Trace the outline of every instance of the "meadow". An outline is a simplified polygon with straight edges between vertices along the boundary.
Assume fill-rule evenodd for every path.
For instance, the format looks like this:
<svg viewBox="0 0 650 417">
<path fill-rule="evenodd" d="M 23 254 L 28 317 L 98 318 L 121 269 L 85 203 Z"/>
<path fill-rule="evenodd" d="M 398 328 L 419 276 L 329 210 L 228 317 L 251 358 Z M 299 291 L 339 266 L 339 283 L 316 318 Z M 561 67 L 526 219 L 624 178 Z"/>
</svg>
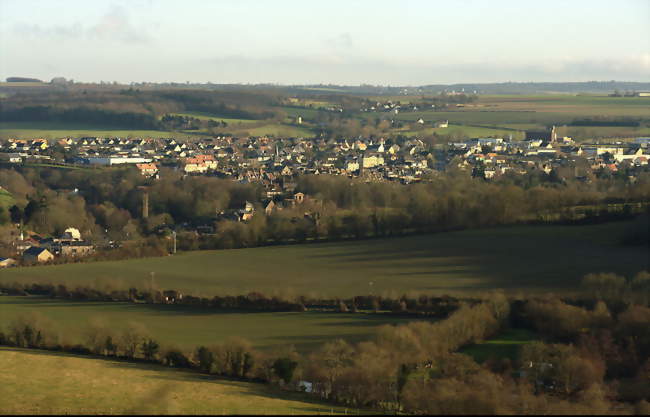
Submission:
<svg viewBox="0 0 650 417">
<path fill-rule="evenodd" d="M 14 197 L 6 190 L 0 187 L 0 208 L 5 208 L 3 209 L 8 210 L 15 202 Z"/>
<path fill-rule="evenodd" d="M 0 282 L 45 282 L 78 285 L 107 282 L 114 285 L 144 287 L 152 282 L 164 289 L 175 289 L 196 295 L 238 295 L 256 291 L 272 296 L 348 297 L 370 293 L 395 297 L 405 294 L 470 294 L 498 287 L 511 292 L 570 291 L 577 288 L 583 276 L 591 272 L 614 272 L 628 276 L 649 269 L 647 251 L 642 247 L 623 247 L 619 243 L 630 222 L 612 222 L 595 225 L 533 225 L 492 228 L 402 237 L 211 251 L 192 251 L 165 257 L 46 266 L 13 268 L 0 271 Z"/>
<path fill-rule="evenodd" d="M 461 349 L 460 353 L 466 354 L 472 357 L 477 363 L 482 363 L 489 359 L 501 359 L 506 358 L 512 361 L 516 361 L 519 356 L 521 347 L 540 338 L 534 333 L 525 329 L 508 329 L 501 334 L 493 338 L 484 341 Z"/>
<path fill-rule="evenodd" d="M 38 138 L 54 139 L 66 137 L 151 137 L 158 138 L 165 137 L 186 138 L 192 136 L 190 134 L 153 130 L 134 130 L 88 124 L 54 123 L 56 122 L 0 122 L 0 138 L 19 138 L 23 139 Z"/>
<path fill-rule="evenodd" d="M 186 139 L 198 136 L 207 136 L 207 132 L 191 130 L 177 132 L 158 130 L 132 130 L 120 128 L 95 125 L 46 122 L 0 122 L 0 138 L 4 139 L 13 138 L 30 139 L 35 138 L 56 139 L 66 137 L 139 137 L 167 138 Z M 270 121 L 260 121 L 240 119 L 227 119 L 215 118 L 215 120 L 224 120 L 230 126 L 221 129 L 225 132 L 236 135 L 249 135 L 258 136 L 271 135 L 293 137 L 313 137 L 314 133 L 308 128 Z"/>
<path fill-rule="evenodd" d="M 172 345 L 191 350 L 200 345 L 210 345 L 222 342 L 230 337 L 239 336 L 249 340 L 257 350 L 273 350 L 292 345 L 300 352 L 310 351 L 327 342 L 340 337 L 354 343 L 372 338 L 378 326 L 389 324 L 401 324 L 411 320 L 407 317 L 398 317 L 384 314 L 342 313 L 317 311 L 299 312 L 252 312 L 215 310 L 184 306 L 141 304 L 110 302 L 73 302 L 34 296 L 24 297 L 1 296 L 0 301 L 0 330 L 8 327 L 16 318 L 36 315 L 34 319 L 51 332 L 72 343 L 83 343 L 84 333 L 91 323 L 99 322 L 118 331 L 124 328 L 132 321 L 143 324 L 152 337 L 166 346 Z"/>
<path fill-rule="evenodd" d="M 18 349 L 0 348 L 0 367 L 3 371 L 0 377 L 0 414 L 225 414 L 286 414 L 357 414 L 359 410 L 318 403 L 303 394 L 285 392 L 268 385 L 225 380 L 156 365 L 137 364 L 107 359 L 94 359 L 66 354 Z"/>
<path fill-rule="evenodd" d="M 513 140 L 519 140 L 524 138 L 523 132 L 521 131 L 499 128 L 493 128 L 459 125 L 449 124 L 448 128 L 425 128 L 421 130 L 408 130 L 400 133 L 406 136 L 413 137 L 435 134 L 440 136 L 463 137 L 496 137 L 509 138 L 511 135 Z"/>
</svg>

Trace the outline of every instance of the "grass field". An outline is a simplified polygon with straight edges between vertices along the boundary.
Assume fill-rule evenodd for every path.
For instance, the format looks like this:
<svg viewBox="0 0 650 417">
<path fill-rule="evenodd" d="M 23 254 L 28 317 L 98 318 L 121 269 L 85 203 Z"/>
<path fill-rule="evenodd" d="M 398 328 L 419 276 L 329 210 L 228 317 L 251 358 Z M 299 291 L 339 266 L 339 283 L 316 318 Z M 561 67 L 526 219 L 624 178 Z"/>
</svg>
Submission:
<svg viewBox="0 0 650 417">
<path fill-rule="evenodd" d="M 438 135 L 450 136 L 459 135 L 465 135 L 469 137 L 490 137 L 494 136 L 508 138 L 510 134 L 514 140 L 523 139 L 523 132 L 494 128 L 489 128 L 461 125 L 454 125 L 450 124 L 448 128 L 427 128 L 417 131 L 406 131 L 402 133 L 406 136 L 416 136 L 429 135 L 434 133 Z"/>
<path fill-rule="evenodd" d="M 533 333 L 524 329 L 509 329 L 495 338 L 484 341 L 484 342 L 463 348 L 460 352 L 471 356 L 480 364 L 491 358 L 500 359 L 506 358 L 515 361 L 518 357 L 520 348 L 524 345 L 533 341 L 537 340 L 537 336 Z"/>
<path fill-rule="evenodd" d="M 102 126 L 64 123 L 42 122 L 0 122 L 0 138 L 40 138 L 53 139 L 65 137 L 83 137 L 87 136 L 98 137 L 174 137 L 178 138 L 190 137 L 190 134 L 152 130 L 133 130 Z"/>
<path fill-rule="evenodd" d="M 253 124 L 263 122 L 259 120 L 245 119 L 238 119 L 223 117 L 209 113 L 203 112 L 187 112 L 185 113 L 171 113 L 174 115 L 181 116 L 192 117 L 203 120 L 213 120 L 218 122 L 223 121 L 230 125 L 240 125 Z"/>
<path fill-rule="evenodd" d="M 229 126 L 220 129 L 226 132 L 237 135 L 263 136 L 267 135 L 293 137 L 314 137 L 314 132 L 306 127 L 292 125 L 288 119 L 286 123 L 281 123 L 268 120 L 259 120 L 239 119 L 223 118 L 217 115 L 212 115 L 208 113 L 194 112 L 189 113 L 175 113 L 178 115 L 195 117 L 201 119 L 211 119 L 217 121 L 225 121 Z M 316 114 L 316 110 L 312 110 L 306 109 L 306 113 L 312 112 Z M 296 111 L 296 116 L 301 112 Z"/>
<path fill-rule="evenodd" d="M 495 288 L 532 291 L 567 290 L 575 288 L 586 273 L 609 271 L 630 275 L 649 268 L 647 252 L 641 247 L 624 247 L 617 244 L 630 222 L 613 222 L 599 225 L 581 226 L 516 226 L 394 238 L 214 251 L 194 251 L 161 258 L 17 268 L 0 270 L 0 282 L 43 282 L 81 284 L 100 279 L 141 287 L 153 277 L 159 286 L 181 290 L 191 294 L 211 296 L 218 294 L 246 294 L 251 291 L 259 291 L 269 295 L 351 296 L 370 293 L 397 296 L 408 292 L 443 293 L 472 292 Z"/>
<path fill-rule="evenodd" d="M 219 343 L 232 336 L 239 336 L 250 340 L 254 347 L 263 350 L 273 349 L 292 344 L 300 351 L 309 351 L 336 338 L 343 338 L 351 342 L 367 340 L 372 337 L 377 327 L 386 324 L 406 323 L 410 319 L 378 314 L 354 314 L 312 311 L 304 312 L 268 313 L 235 311 L 230 312 L 179 306 L 102 302 L 71 302 L 39 297 L 14 297 L 2 296 L 0 300 L 0 328 L 5 328 L 17 317 L 37 312 L 39 317 L 47 323 L 42 326 L 75 344 L 83 341 L 83 333 L 91 321 L 100 320 L 117 329 L 124 328 L 130 320 L 143 324 L 155 339 L 167 345 L 173 344 L 190 350 L 198 346 Z"/>
<path fill-rule="evenodd" d="M 155 365 L 137 364 L 105 359 L 94 359 L 65 354 L 14 349 L 0 348 L 0 414 L 211 414 L 215 415 L 224 414 L 357 414 L 358 410 L 313 402 L 307 395 L 284 392 L 266 385 L 216 379 L 211 377 Z"/>
<path fill-rule="evenodd" d="M 3 209 L 8 210 L 15 202 L 14 198 L 11 193 L 10 194 L 7 190 L 0 188 L 0 207 L 5 208 Z"/>
<path fill-rule="evenodd" d="M 529 125 L 564 124 L 580 118 L 609 117 L 632 117 L 648 119 L 650 112 L 650 100 L 645 98 L 620 98 L 590 95 L 511 95 L 480 96 L 478 102 L 458 108 L 453 111 L 431 111 L 403 112 L 394 116 L 396 120 L 413 121 L 422 118 L 428 122 L 433 121 L 448 120 L 452 123 L 462 124 L 487 125 L 498 127 L 512 127 L 512 125 Z M 386 113 L 365 113 L 363 117 L 376 118 Z M 645 134 L 643 128 L 634 133 L 641 135 Z M 624 127 L 621 129 L 630 130 Z"/>
</svg>

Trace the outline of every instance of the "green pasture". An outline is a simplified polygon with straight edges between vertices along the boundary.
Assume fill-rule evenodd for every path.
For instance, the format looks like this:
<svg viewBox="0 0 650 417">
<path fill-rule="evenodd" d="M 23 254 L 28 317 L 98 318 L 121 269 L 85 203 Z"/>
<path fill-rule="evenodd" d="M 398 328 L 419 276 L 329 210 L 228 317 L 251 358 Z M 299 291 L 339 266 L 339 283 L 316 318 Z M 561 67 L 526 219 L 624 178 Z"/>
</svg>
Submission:
<svg viewBox="0 0 650 417">
<path fill-rule="evenodd" d="M 0 377 L 0 414 L 7 415 L 56 414 L 87 414 L 91 415 L 102 414 L 190 414 L 231 415 L 288 414 L 359 414 L 358 410 L 319 403 L 305 394 L 287 392 L 268 385 L 226 380 L 156 365 L 139 364 L 107 359 L 91 358 L 60 353 L 6 348 L 0 348 L 0 366 L 3 370 Z"/>
<path fill-rule="evenodd" d="M 11 193 L 4 189 L 0 188 L 0 207 L 7 209 L 12 206 L 15 202 L 14 198 Z"/>
<path fill-rule="evenodd" d="M 203 112 L 187 112 L 185 113 L 174 113 L 171 115 L 183 116 L 188 117 L 192 117 L 203 120 L 213 120 L 219 122 L 223 121 L 229 125 L 243 125 L 252 124 L 264 122 L 264 120 L 241 119 L 233 118 L 223 117 L 209 113 Z"/>
<path fill-rule="evenodd" d="M 503 227 L 424 235 L 351 241 L 209 251 L 193 251 L 165 257 L 47 266 L 0 269 L 0 282 L 43 282 L 77 284 L 91 283 L 98 280 L 142 287 L 153 279 L 161 288 L 182 290 L 186 293 L 210 296 L 220 294 L 238 295 L 256 291 L 269 295 L 296 296 L 301 295 L 324 296 L 352 296 L 371 293 L 396 297 L 406 293 L 465 293 L 500 288 L 511 291 L 559 291 L 575 289 L 584 275 L 591 272 L 614 272 L 628 276 L 649 268 L 647 252 L 641 247 L 625 247 L 618 244 L 630 222 L 613 222 L 598 225 L 578 226 L 545 225 Z"/>
<path fill-rule="evenodd" d="M 54 139 L 66 137 L 84 137 L 88 136 L 95 137 L 173 137 L 177 138 L 189 137 L 189 134 L 154 130 L 132 130 L 105 126 L 48 122 L 0 122 L 0 138 L 39 138 Z"/>
<path fill-rule="evenodd" d="M 305 120 L 312 120 L 316 119 L 317 115 L 319 114 L 319 110 L 304 107 L 300 107 L 282 106 L 284 107 L 279 107 L 282 111 L 286 112 L 288 116 L 294 118 L 300 116 Z"/>
<path fill-rule="evenodd" d="M 434 134 L 445 136 L 451 136 L 484 137 L 497 137 L 508 138 L 511 134 L 514 140 L 523 139 L 523 132 L 511 130 L 460 125 L 454 125 L 450 124 L 447 128 L 426 128 L 419 130 L 406 130 L 400 133 L 406 136 L 422 136 Z"/>
<path fill-rule="evenodd" d="M 513 361 L 517 360 L 520 348 L 525 344 L 538 340 L 538 337 L 531 331 L 524 329 L 509 329 L 501 334 L 489 340 L 463 348 L 459 352 L 469 355 L 478 363 L 482 363 L 489 359 L 509 359 Z"/>
<path fill-rule="evenodd" d="M 307 127 L 292 125 L 290 119 L 283 123 L 267 120 L 258 120 L 242 119 L 222 118 L 218 116 L 200 112 L 193 112 L 189 113 L 175 113 L 176 115 L 194 117 L 201 119 L 211 119 L 217 121 L 224 121 L 229 125 L 219 130 L 237 135 L 264 136 L 268 135 L 294 137 L 314 137 L 314 132 Z M 297 109 L 291 109 L 295 111 L 287 114 L 294 115 L 304 114 Z M 306 109 L 305 114 L 310 114 L 309 112 L 316 112 L 316 110 Z M 207 133 L 203 132 L 195 131 L 195 133 Z"/>
<path fill-rule="evenodd" d="M 252 136 L 260 136 L 271 135 L 281 137 L 303 137 L 307 138 L 316 136 L 314 132 L 308 128 L 299 126 L 277 123 L 270 123 L 262 126 L 246 129 L 247 133 Z"/>
<path fill-rule="evenodd" d="M 153 338 L 166 345 L 175 345 L 189 349 L 202 345 L 208 345 L 222 342 L 229 337 L 238 336 L 250 340 L 257 349 L 274 349 L 293 344 L 299 351 L 308 351 L 337 338 L 342 338 L 354 343 L 371 338 L 379 325 L 405 323 L 410 319 L 376 313 L 342 313 L 319 311 L 297 312 L 250 312 L 217 310 L 184 306 L 102 302 L 72 302 L 33 296 L 27 297 L 17 297 L 1 296 L 0 301 L 0 328 L 5 328 L 17 317 L 35 312 L 46 323 L 43 327 L 74 343 L 82 342 L 84 331 L 91 321 L 102 321 L 111 328 L 122 329 L 131 321 L 143 324 Z"/>
</svg>

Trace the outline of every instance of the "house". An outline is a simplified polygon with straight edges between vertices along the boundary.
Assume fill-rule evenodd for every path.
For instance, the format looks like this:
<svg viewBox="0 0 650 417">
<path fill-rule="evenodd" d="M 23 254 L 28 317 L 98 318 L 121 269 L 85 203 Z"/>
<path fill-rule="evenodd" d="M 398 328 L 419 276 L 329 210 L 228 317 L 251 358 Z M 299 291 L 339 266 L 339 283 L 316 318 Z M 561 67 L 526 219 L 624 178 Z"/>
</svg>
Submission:
<svg viewBox="0 0 650 417">
<path fill-rule="evenodd" d="M 554 125 L 550 131 L 528 131 L 530 130 L 525 131 L 525 137 L 527 141 L 532 140 L 540 140 L 546 142 L 546 141 L 551 142 L 557 142 L 557 135 L 555 126 Z"/>
<path fill-rule="evenodd" d="M 253 204 L 247 201 L 246 201 L 243 209 L 239 210 L 239 213 L 241 221 L 247 221 L 253 218 L 255 210 Z"/>
<path fill-rule="evenodd" d="M 0 159 L 7 161 L 10 163 L 22 163 L 22 157 L 20 154 L 16 153 L 3 153 L 1 154 L 0 155 Z"/>
<path fill-rule="evenodd" d="M 17 261 L 12 258 L 4 258 L 0 257 L 0 268 L 5 268 L 15 266 L 16 262 Z"/>
<path fill-rule="evenodd" d="M 69 256 L 73 257 L 80 256 L 85 256 L 94 253 L 94 246 L 88 242 L 82 241 L 61 241 L 60 244 L 60 256 Z"/>
<path fill-rule="evenodd" d="M 349 172 L 354 172 L 359 170 L 359 164 L 358 160 L 354 159 L 349 159 L 345 161 L 344 169 Z"/>
<path fill-rule="evenodd" d="M 24 261 L 29 262 L 43 263 L 50 261 L 54 259 L 54 255 L 49 251 L 45 248 L 37 247 L 33 246 L 23 252 L 22 256 Z"/>
<path fill-rule="evenodd" d="M 158 173 L 158 169 L 155 163 L 143 163 L 141 164 L 136 164 L 137 169 L 139 170 L 142 175 L 146 177 L 150 177 L 154 176 Z"/>
<path fill-rule="evenodd" d="M 208 168 L 206 164 L 200 159 L 196 158 L 185 158 L 185 165 L 183 169 L 186 173 L 202 173 L 207 172 Z"/>
<path fill-rule="evenodd" d="M 272 214 L 276 208 L 276 205 L 274 201 L 272 200 L 271 200 L 264 206 L 265 214 L 268 216 Z"/>
<path fill-rule="evenodd" d="M 440 121 L 435 123 L 435 128 L 447 128 L 449 124 L 448 120 L 444 120 L 446 121 Z"/>
<path fill-rule="evenodd" d="M 362 164 L 363 168 L 372 168 L 379 165 L 383 165 L 384 164 L 384 160 L 383 156 L 379 155 L 374 155 L 370 154 L 372 155 L 364 155 L 362 159 Z"/>
</svg>

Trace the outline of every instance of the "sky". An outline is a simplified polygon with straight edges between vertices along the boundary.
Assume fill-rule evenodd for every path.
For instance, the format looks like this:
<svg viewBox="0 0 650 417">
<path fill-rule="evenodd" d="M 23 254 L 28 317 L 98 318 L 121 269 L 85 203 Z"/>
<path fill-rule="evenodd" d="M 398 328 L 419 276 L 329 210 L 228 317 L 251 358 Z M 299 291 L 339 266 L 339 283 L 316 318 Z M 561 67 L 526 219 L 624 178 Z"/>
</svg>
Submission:
<svg viewBox="0 0 650 417">
<path fill-rule="evenodd" d="M 501 82 L 554 82 L 599 80 L 650 81 L 650 0 L 543 0 L 399 0 L 345 1 L 265 0 L 48 0 L 0 0 L 0 80 L 10 76 L 34 77 L 47 81 L 58 76 L 85 82 L 179 82 L 376 85 L 408 86 L 434 84 Z"/>
</svg>

